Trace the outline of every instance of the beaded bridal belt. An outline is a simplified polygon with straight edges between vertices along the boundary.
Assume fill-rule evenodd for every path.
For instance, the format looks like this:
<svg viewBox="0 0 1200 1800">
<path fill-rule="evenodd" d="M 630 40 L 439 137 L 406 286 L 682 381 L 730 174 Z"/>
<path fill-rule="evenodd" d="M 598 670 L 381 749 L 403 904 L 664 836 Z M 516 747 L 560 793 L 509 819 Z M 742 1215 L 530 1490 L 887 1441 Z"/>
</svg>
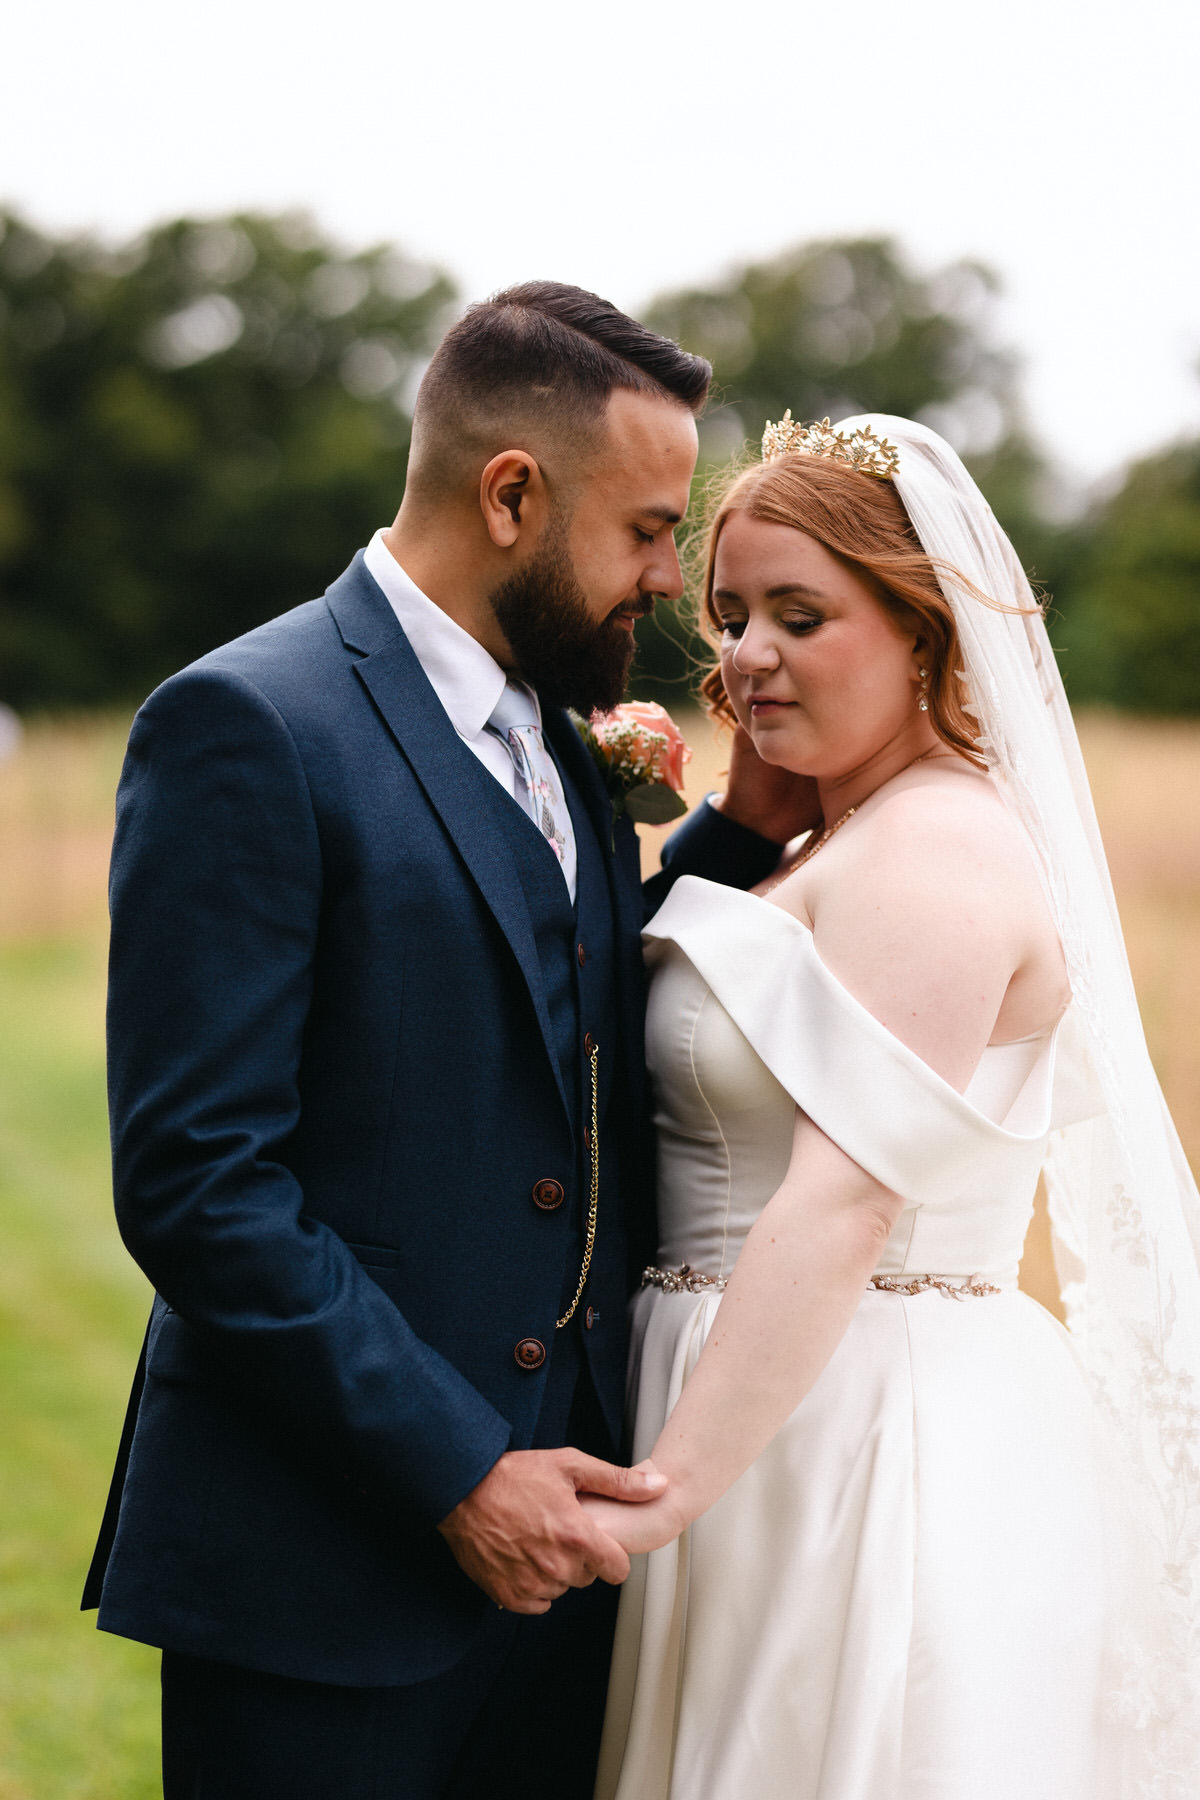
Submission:
<svg viewBox="0 0 1200 1800">
<path fill-rule="evenodd" d="M 954 1300 L 1000 1294 L 1002 1289 L 983 1281 L 978 1274 L 958 1280 L 927 1274 L 918 1274 L 910 1277 L 879 1275 L 873 1277 L 867 1285 L 879 1291 L 910 1296 L 935 1289 Z M 724 1292 L 728 1278 L 709 1275 L 695 1270 L 685 1263 L 678 1270 L 662 1269 L 652 1265 L 644 1270 L 640 1285 L 657 1287 L 666 1293 L 687 1293 L 695 1295 Z"/>
</svg>

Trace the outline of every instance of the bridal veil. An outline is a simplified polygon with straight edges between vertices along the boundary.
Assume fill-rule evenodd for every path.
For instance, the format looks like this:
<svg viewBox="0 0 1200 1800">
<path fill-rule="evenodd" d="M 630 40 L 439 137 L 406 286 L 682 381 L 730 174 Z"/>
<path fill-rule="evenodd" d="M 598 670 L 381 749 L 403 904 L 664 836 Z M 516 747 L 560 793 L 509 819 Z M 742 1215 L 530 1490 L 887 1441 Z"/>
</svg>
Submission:
<svg viewBox="0 0 1200 1800">
<path fill-rule="evenodd" d="M 1032 844 L 1068 962 L 1076 1022 L 1073 1078 L 1091 1084 L 1093 1117 L 1054 1133 L 1045 1170 L 1054 1250 L 1071 1334 L 1100 1409 L 1113 1432 L 1153 1571 L 1145 1619 L 1126 1649 L 1116 1705 L 1137 1722 L 1154 1766 L 1150 1792 L 1166 1796 L 1192 1792 L 1200 1757 L 1200 1292 L 1200 1198 L 1165 1105 L 1141 1025 L 1121 926 L 1076 732 L 1040 610 L 1012 546 L 958 456 L 939 436 L 917 423 L 872 413 L 844 420 L 835 428 L 846 435 L 866 425 L 900 452 L 893 481 L 953 608 L 964 654 L 968 709 L 978 720 L 980 746 L 1002 796 Z"/>
</svg>

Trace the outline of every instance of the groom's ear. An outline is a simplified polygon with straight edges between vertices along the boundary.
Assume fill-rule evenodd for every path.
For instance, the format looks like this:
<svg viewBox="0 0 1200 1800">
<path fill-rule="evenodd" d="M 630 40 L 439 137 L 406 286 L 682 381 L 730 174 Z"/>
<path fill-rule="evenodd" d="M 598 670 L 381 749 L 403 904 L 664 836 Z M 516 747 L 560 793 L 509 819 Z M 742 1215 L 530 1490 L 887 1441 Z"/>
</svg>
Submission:
<svg viewBox="0 0 1200 1800">
<path fill-rule="evenodd" d="M 544 477 L 536 460 L 526 452 L 519 450 L 506 450 L 493 457 L 483 470 L 480 482 L 480 505 L 490 538 L 498 548 L 511 548 L 524 536 L 538 536 L 546 511 L 546 489 Z"/>
</svg>

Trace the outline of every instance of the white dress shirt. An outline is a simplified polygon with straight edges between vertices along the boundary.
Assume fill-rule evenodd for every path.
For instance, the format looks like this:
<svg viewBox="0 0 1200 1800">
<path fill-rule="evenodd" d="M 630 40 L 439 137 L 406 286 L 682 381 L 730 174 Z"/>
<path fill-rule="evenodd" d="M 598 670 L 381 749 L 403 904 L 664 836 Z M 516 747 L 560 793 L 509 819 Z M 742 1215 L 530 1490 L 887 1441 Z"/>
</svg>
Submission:
<svg viewBox="0 0 1200 1800">
<path fill-rule="evenodd" d="M 509 678 L 485 647 L 420 590 L 388 549 L 382 528 L 375 533 L 364 553 L 365 566 L 388 600 L 422 668 L 459 737 L 516 803 L 526 810 L 524 793 L 511 754 L 503 741 L 485 728 Z M 572 902 L 575 897 L 575 846 L 571 840 L 563 867 Z M 537 695 L 529 690 L 540 725 L 541 713 Z"/>
</svg>

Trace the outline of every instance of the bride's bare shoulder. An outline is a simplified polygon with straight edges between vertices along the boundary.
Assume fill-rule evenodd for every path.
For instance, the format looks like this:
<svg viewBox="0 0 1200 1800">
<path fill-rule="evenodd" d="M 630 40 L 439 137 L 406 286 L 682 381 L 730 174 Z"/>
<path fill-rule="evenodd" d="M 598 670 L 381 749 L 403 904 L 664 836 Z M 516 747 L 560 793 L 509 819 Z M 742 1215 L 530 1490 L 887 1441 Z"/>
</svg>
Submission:
<svg viewBox="0 0 1200 1800">
<path fill-rule="evenodd" d="M 1004 861 L 1024 840 L 989 775 L 960 760 L 951 765 L 904 774 L 861 807 L 858 832 L 847 843 L 873 859 L 900 846 L 917 843 L 940 860 L 959 858 L 969 846 Z"/>
<path fill-rule="evenodd" d="M 986 775 L 956 770 L 924 773 L 921 780 L 901 779 L 874 797 L 801 873 L 809 876 L 804 897 L 818 953 L 834 975 L 885 1026 L 961 1091 L 998 1022 L 1018 973 L 1030 988 L 1011 1034 L 1039 1026 L 1061 1008 L 1061 952 L 1024 836 Z"/>
<path fill-rule="evenodd" d="M 922 939 L 955 926 L 1010 940 L 1013 931 L 1026 932 L 1042 911 L 1041 891 L 1029 846 L 989 777 L 964 763 L 899 779 L 865 804 L 853 822 L 814 859 L 806 903 L 816 930 L 860 931 L 871 922 L 888 936 L 913 934 Z"/>
</svg>

